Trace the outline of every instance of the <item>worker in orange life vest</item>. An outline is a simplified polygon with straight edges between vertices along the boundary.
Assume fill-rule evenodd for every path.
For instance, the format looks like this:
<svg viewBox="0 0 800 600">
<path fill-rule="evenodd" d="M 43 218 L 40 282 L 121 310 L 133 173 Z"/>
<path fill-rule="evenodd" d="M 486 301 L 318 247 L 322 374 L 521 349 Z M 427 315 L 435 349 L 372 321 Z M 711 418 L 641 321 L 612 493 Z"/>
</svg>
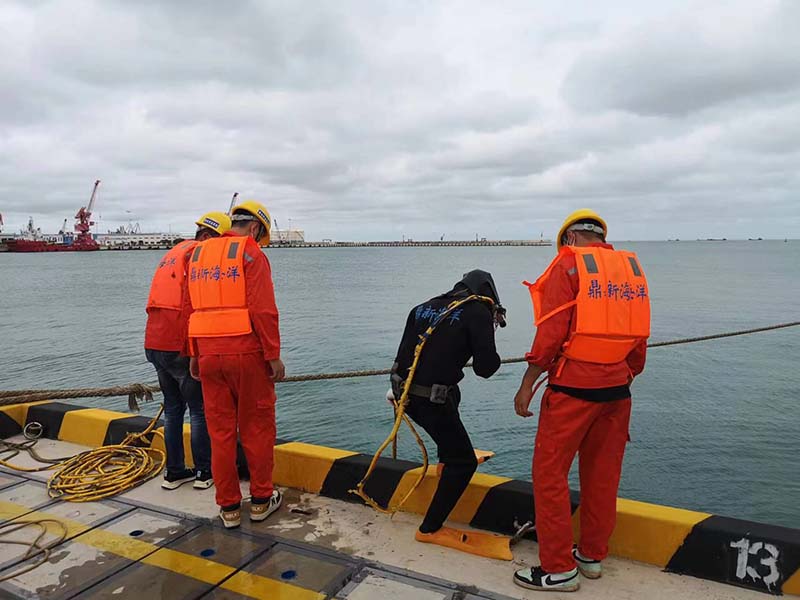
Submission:
<svg viewBox="0 0 800 600">
<path fill-rule="evenodd" d="M 607 223 L 596 212 L 583 208 L 567 217 L 557 237 L 558 255 L 535 284 L 528 284 L 534 306 L 536 334 L 531 351 L 526 355 L 528 367 L 515 398 L 515 412 L 522 417 L 534 416 L 529 409 L 538 376 L 547 371 L 549 383 L 542 398 L 533 461 L 535 521 L 541 565 L 516 571 L 514 578 L 516 584 L 533 590 L 576 591 L 581 576 L 592 579 L 602 576 L 601 561 L 608 555 L 608 541 L 615 526 L 617 493 L 628 432 L 631 407 L 630 383 L 644 369 L 647 339 L 650 331 L 650 311 L 647 282 L 639 260 L 633 252 L 619 251 L 606 243 Z M 580 498 L 580 542 L 574 549 L 568 476 L 575 455 L 579 452 Z"/>
<path fill-rule="evenodd" d="M 164 434 L 166 454 L 166 467 L 162 488 L 172 490 L 192 480 L 195 489 L 205 489 L 213 485 L 210 444 L 205 419 L 201 386 L 189 373 L 189 358 L 185 355 L 188 320 L 190 308 L 185 305 L 186 267 L 188 256 L 198 243 L 227 232 L 231 225 L 230 217 L 221 212 L 209 212 L 198 219 L 195 239 L 179 243 L 166 254 L 158 264 L 152 282 L 146 310 L 148 315 L 145 332 L 145 352 L 147 360 L 155 366 L 164 399 Z M 193 469 L 186 469 L 183 440 L 183 423 L 187 406 L 190 413 Z"/>
<path fill-rule="evenodd" d="M 265 207 L 254 201 L 246 201 L 231 210 L 232 228 L 226 235 L 201 243 L 189 259 L 188 288 L 193 310 L 189 322 L 189 336 L 192 355 L 191 373 L 202 381 L 208 427 L 212 448 L 212 469 L 221 519 L 226 528 L 239 527 L 241 517 L 241 494 L 236 462 L 237 430 L 248 463 L 251 495 L 250 517 L 251 521 L 262 521 L 279 508 L 282 498 L 272 481 L 274 443 L 276 438 L 274 382 L 283 379 L 286 371 L 280 357 L 279 319 L 269 261 L 259 245 L 269 245 L 271 220 Z"/>
</svg>

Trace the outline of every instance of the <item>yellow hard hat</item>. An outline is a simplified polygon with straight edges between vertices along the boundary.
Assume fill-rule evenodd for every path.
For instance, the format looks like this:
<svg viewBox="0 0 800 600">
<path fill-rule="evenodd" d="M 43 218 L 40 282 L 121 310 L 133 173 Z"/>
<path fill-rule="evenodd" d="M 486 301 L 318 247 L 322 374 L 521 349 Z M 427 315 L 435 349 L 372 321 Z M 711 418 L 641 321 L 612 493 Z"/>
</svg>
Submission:
<svg viewBox="0 0 800 600">
<path fill-rule="evenodd" d="M 237 215 L 237 211 L 244 211 L 260 222 L 264 227 L 266 233 L 257 241 L 260 245 L 264 246 L 268 245 L 270 241 L 271 223 L 271 218 L 269 213 L 265 206 L 254 200 L 247 200 L 235 206 L 231 209 L 231 217 L 232 221 L 243 220 L 243 215 Z"/>
<path fill-rule="evenodd" d="M 229 216 L 223 212 L 217 211 L 213 211 L 204 214 L 195 222 L 198 226 L 207 228 L 221 235 L 228 231 L 231 227 L 232 224 Z"/>
<path fill-rule="evenodd" d="M 584 208 L 575 211 L 568 216 L 563 223 L 556 238 L 557 248 L 559 251 L 562 245 L 562 237 L 570 227 L 580 221 L 587 220 L 591 220 L 596 221 L 602 225 L 604 237 L 607 233 L 607 226 L 605 221 L 594 211 L 590 209 Z"/>
</svg>

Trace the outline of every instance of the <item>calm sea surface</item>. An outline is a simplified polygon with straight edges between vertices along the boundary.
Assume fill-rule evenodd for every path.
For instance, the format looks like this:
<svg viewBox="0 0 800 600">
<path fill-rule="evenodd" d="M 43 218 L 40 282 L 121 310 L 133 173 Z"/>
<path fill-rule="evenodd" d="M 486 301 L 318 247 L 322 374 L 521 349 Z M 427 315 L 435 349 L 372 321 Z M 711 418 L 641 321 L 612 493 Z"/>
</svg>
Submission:
<svg viewBox="0 0 800 600">
<path fill-rule="evenodd" d="M 684 346 L 652 349 L 645 372 L 635 383 L 631 436 L 619 495 L 625 497 L 800 528 L 800 369 L 800 332 L 799 328 Z M 535 278 L 553 257 L 554 248 L 511 248 L 269 249 L 281 315 L 284 360 L 290 374 L 389 367 L 410 307 L 449 288 L 468 269 L 481 268 L 492 272 L 509 313 L 509 327 L 498 331 L 497 340 L 502 357 L 520 356 L 529 349 L 533 334 L 530 297 L 520 281 Z M 148 285 L 160 252 L 144 251 L 79 254 L 0 254 L 0 389 L 88 387 L 156 381 L 142 349 Z M 800 317 L 800 242 L 618 243 L 638 253 L 649 278 L 653 308 L 652 342 L 796 320 Z M 391 412 L 384 399 L 385 377 L 279 385 L 278 432 L 281 437 L 372 453 L 391 428 Z M 463 384 L 462 414 L 476 447 L 498 452 L 482 470 L 528 480 L 537 420 L 516 418 L 511 405 L 524 366 L 505 366 L 488 382 L 469 373 Z M 125 398 L 77 401 L 126 411 Z M 401 456 L 419 459 L 409 434 L 401 433 Z M 154 414 L 155 403 L 143 407 L 143 414 Z"/>
</svg>

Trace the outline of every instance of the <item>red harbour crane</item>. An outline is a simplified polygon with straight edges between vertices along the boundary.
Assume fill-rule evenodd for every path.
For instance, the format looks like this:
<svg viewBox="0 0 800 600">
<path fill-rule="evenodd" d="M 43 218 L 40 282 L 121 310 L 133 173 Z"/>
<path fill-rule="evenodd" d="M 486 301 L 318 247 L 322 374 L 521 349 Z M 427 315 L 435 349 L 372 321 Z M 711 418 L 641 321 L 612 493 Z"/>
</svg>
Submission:
<svg viewBox="0 0 800 600">
<path fill-rule="evenodd" d="M 95 243 L 91 236 L 91 228 L 95 223 L 91 219 L 93 210 L 97 195 L 97 191 L 101 181 L 96 179 L 88 206 L 80 208 L 75 217 L 76 221 L 74 229 L 78 234 L 75 240 L 75 244 L 84 244 L 88 242 Z"/>
</svg>

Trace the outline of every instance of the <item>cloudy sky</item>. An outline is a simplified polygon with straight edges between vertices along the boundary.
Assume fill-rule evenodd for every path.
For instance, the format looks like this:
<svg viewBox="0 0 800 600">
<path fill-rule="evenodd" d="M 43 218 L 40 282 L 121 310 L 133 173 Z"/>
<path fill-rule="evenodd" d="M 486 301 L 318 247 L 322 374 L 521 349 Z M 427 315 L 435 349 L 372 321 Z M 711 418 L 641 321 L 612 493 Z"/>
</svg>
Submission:
<svg viewBox="0 0 800 600">
<path fill-rule="evenodd" d="M 198 213 L 227 208 L 232 192 L 264 201 L 280 225 L 306 229 L 308 239 L 473 238 L 553 237 L 564 214 L 583 205 L 598 209 L 609 221 L 613 240 L 712 237 L 800 237 L 800 1 L 705 1 L 576 0 L 501 2 L 366 1 L 294 2 L 4 0 L 0 5 L 0 208 L 8 231 L 20 228 L 31 214 L 44 230 L 55 230 L 87 200 L 96 177 L 102 180 L 97 209 L 101 232 L 132 220 L 148 230 L 190 230 Z"/>
</svg>

